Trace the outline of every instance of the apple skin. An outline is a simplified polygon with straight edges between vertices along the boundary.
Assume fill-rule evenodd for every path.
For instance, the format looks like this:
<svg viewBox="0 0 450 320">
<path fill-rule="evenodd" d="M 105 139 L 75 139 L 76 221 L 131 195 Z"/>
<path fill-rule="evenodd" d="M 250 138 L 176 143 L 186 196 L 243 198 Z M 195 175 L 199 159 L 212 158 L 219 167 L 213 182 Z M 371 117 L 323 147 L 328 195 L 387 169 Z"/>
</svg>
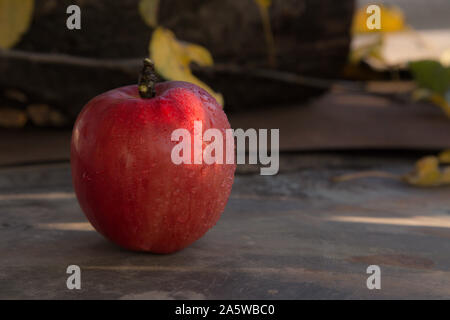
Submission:
<svg viewBox="0 0 450 320">
<path fill-rule="evenodd" d="M 186 247 L 204 235 L 219 219 L 226 205 L 234 181 L 235 164 L 174 164 L 171 159 L 172 148 L 179 142 L 171 141 L 171 133 L 178 128 L 187 128 L 193 138 L 194 120 L 202 120 L 203 132 L 209 128 L 216 128 L 222 131 L 225 146 L 225 130 L 231 127 L 221 107 L 212 96 L 198 86 L 184 82 L 171 81 L 156 84 L 154 98 L 144 99 L 139 96 L 138 87 L 134 85 L 111 90 L 92 99 L 81 111 L 74 126 L 71 144 L 71 167 L 73 184 L 78 201 L 87 218 L 96 230 L 111 241 L 127 249 L 157 253 L 171 253 Z M 193 154 L 193 141 L 191 145 Z"/>
</svg>

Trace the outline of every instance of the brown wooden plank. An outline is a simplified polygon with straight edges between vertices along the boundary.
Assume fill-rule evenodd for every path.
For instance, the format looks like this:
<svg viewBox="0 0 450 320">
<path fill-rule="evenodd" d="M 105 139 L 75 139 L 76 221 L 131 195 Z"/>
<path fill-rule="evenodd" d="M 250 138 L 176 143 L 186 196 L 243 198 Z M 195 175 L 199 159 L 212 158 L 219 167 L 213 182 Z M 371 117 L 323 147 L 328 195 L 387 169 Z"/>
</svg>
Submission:
<svg viewBox="0 0 450 320">
<path fill-rule="evenodd" d="M 400 104 L 384 98 L 365 95 L 331 93 L 307 105 L 284 107 L 276 107 L 265 110 L 228 114 L 233 128 L 280 128 L 280 151 L 383 149 L 407 150 L 432 150 L 450 148 L 450 120 L 434 105 L 423 103 Z M 69 145 L 71 134 L 70 130 L 0 130 L 0 165 L 69 159 L 70 155 Z"/>
<path fill-rule="evenodd" d="M 228 206 L 218 224 L 201 239 L 185 250 L 169 255 L 154 255 L 126 251 L 110 243 L 92 229 L 80 209 L 72 192 L 69 165 L 20 167 L 0 170 L 0 267 L 1 282 L 0 299 L 239 299 L 437 299 L 450 298 L 450 217 L 447 212 L 450 205 L 449 188 L 429 189 L 412 188 L 394 179 L 363 179 L 339 183 L 330 182 L 334 176 L 354 171 L 346 169 L 353 161 L 353 157 L 348 157 L 349 162 L 335 168 L 320 167 L 286 173 L 279 176 L 237 175 Z M 82 269 L 82 290 L 77 292 L 66 289 L 66 267 L 75 264 Z M 368 290 L 366 268 L 371 264 L 380 265 L 382 277 L 382 290 Z M 378 158 L 379 169 L 399 174 L 410 168 L 410 161 L 392 164 L 389 160 Z"/>
<path fill-rule="evenodd" d="M 362 94 L 334 93 L 329 93 L 306 106 L 276 107 L 266 110 L 234 114 L 229 117 L 233 128 L 280 128 L 280 149 L 285 151 L 290 150 L 389 149 L 437 149 L 450 148 L 450 121 L 438 107 L 425 103 L 411 103 L 405 104 L 382 97 Z"/>
</svg>

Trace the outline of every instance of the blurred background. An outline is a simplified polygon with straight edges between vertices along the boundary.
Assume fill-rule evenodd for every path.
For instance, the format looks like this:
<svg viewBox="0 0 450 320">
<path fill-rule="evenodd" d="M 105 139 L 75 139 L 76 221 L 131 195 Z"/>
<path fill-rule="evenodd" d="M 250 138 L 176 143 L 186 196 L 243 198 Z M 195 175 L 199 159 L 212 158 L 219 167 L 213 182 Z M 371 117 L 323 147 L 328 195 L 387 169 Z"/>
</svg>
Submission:
<svg viewBox="0 0 450 320">
<path fill-rule="evenodd" d="M 76 262 L 88 267 L 89 289 L 78 297 L 185 298 L 374 298 L 365 286 L 365 267 L 370 264 L 382 265 L 386 280 L 377 298 L 450 298 L 450 215 L 450 168 L 450 0 L 391 0 L 387 1 L 321 0 L 0 0 L 0 257 L 0 298 L 68 298 L 58 267 Z M 70 141 L 72 125 L 83 106 L 93 97 L 108 90 L 136 83 L 144 57 L 153 58 L 161 80 L 184 80 L 203 86 L 222 104 L 233 128 L 280 128 L 280 174 L 263 178 L 256 165 L 239 165 L 228 208 L 214 231 L 185 251 L 170 257 L 134 255 L 107 244 L 88 224 L 76 202 L 70 175 Z M 69 30 L 67 7 L 75 3 L 81 10 L 81 29 Z M 369 30 L 367 6 L 374 4 L 380 6 L 380 30 Z M 40 272 L 30 283 L 19 271 Z"/>
<path fill-rule="evenodd" d="M 381 30 L 367 29 L 366 22 L 370 15 L 365 10 L 370 1 L 295 0 L 283 1 L 222 1 L 132 0 L 108 2 L 104 1 L 15 1 L 1 0 L 2 17 L 0 63 L 0 127 L 6 139 L 1 139 L 2 149 L 10 151 L 2 154 L 1 164 L 46 159 L 50 154 L 57 159 L 67 159 L 67 141 L 73 121 L 85 103 L 98 94 L 117 87 L 136 83 L 143 57 L 149 56 L 155 60 L 161 80 L 185 80 L 201 85 L 212 93 L 223 105 L 234 127 L 281 128 L 281 149 L 287 151 L 306 150 L 391 148 L 418 149 L 436 149 L 448 147 L 448 127 L 444 114 L 450 115 L 448 92 L 448 67 L 450 56 L 448 1 L 441 0 L 425 1 L 381 1 Z M 46 141 L 48 135 L 63 145 L 55 148 L 61 151 L 49 152 L 29 149 L 35 142 L 27 144 L 28 138 L 11 146 L 9 136 L 32 131 L 31 137 L 41 136 L 38 141 Z M 65 10 L 73 3 L 81 7 L 81 29 L 70 30 L 65 26 L 71 15 Z M 424 108 L 422 101 L 441 109 L 443 116 L 430 119 L 420 114 Z M 389 104 L 389 108 L 375 110 L 372 105 Z M 18 156 L 7 155 L 17 149 Z"/>
</svg>

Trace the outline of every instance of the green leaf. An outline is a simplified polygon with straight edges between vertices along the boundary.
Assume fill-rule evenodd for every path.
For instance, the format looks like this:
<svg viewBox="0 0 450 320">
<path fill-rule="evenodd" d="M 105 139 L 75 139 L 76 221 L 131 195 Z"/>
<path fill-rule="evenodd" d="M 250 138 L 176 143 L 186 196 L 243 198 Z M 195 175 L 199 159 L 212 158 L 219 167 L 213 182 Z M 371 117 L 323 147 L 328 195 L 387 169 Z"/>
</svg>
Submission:
<svg viewBox="0 0 450 320">
<path fill-rule="evenodd" d="M 29 28 L 32 18 L 34 6 L 34 0 L 0 0 L 0 48 L 7 49 L 12 47 L 19 41 L 21 37 Z"/>
<path fill-rule="evenodd" d="M 411 62 L 409 66 L 413 76 L 418 85 L 422 88 L 428 89 L 434 93 L 444 97 L 450 89 L 450 67 L 445 67 L 440 63 L 436 61 L 430 60 L 423 60 L 421 61 Z"/>
<path fill-rule="evenodd" d="M 207 91 L 223 106 L 224 101 L 222 95 L 213 91 L 209 86 L 194 76 L 190 68 L 190 63 L 194 62 L 202 66 L 209 66 L 213 65 L 213 59 L 209 51 L 205 48 L 201 46 L 177 40 L 173 32 L 162 27 L 159 27 L 154 30 L 150 44 L 150 57 L 155 64 L 156 71 L 164 78 L 170 80 L 186 81 L 197 85 L 203 88 Z"/>
<path fill-rule="evenodd" d="M 140 0 L 139 5 L 139 11 L 141 16 L 148 26 L 152 27 L 156 27 L 158 24 L 158 16 L 159 4 L 159 0 Z"/>
</svg>

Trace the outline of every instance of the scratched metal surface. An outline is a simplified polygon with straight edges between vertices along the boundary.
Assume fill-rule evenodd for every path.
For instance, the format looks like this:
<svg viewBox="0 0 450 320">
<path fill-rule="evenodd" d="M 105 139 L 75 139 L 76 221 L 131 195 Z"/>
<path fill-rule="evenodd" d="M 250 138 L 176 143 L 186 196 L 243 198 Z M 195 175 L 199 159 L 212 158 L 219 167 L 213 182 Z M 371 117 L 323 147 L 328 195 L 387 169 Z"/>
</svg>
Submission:
<svg viewBox="0 0 450 320">
<path fill-rule="evenodd" d="M 358 160 L 359 165 L 356 169 L 354 156 L 322 157 L 318 155 L 288 156 L 282 157 L 282 172 L 273 178 L 251 174 L 255 170 L 237 176 L 230 201 L 219 223 L 199 241 L 183 251 L 170 255 L 154 255 L 126 251 L 108 242 L 89 227 L 73 196 L 68 164 L 0 168 L 0 299 L 178 299 L 307 299 L 450 298 L 450 188 L 416 189 L 392 179 L 369 178 L 337 183 L 329 179 L 343 173 L 374 168 L 401 174 L 409 169 L 414 159 L 384 159 L 373 157 Z M 69 291 L 66 287 L 66 267 L 73 263 L 82 268 L 82 290 Z M 372 264 L 381 266 L 381 290 L 367 290 L 365 269 Z"/>
</svg>

